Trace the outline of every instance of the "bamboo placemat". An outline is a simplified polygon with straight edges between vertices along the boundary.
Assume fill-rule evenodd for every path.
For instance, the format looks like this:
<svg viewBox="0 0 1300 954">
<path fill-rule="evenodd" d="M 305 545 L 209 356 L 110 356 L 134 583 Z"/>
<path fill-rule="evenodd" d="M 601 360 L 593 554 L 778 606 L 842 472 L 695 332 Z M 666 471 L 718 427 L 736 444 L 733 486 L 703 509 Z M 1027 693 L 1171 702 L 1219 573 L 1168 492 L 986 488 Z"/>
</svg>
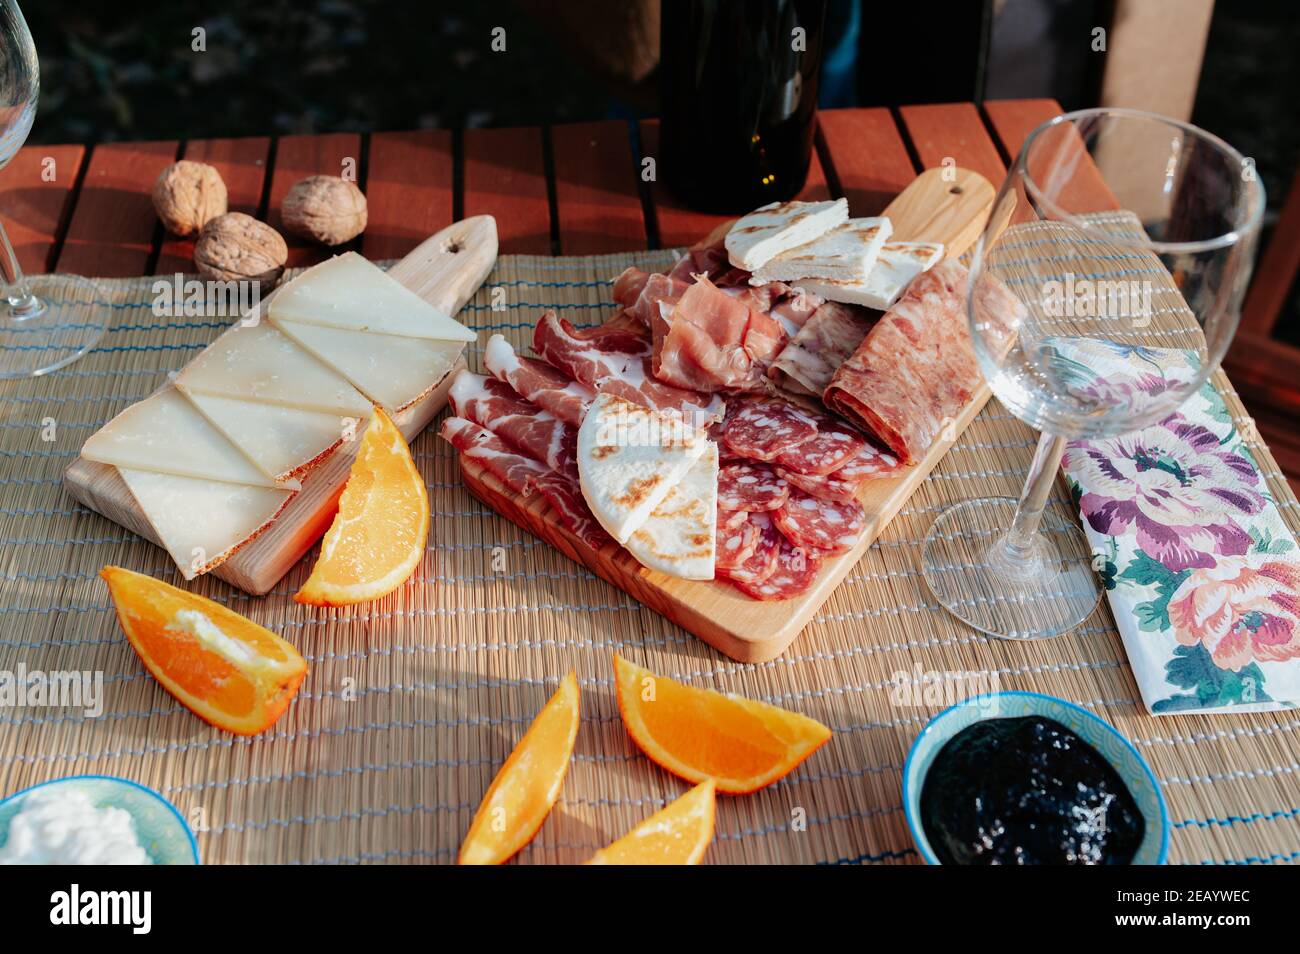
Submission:
<svg viewBox="0 0 1300 954">
<path fill-rule="evenodd" d="M 721 800 L 711 862 L 916 862 L 901 808 L 900 769 L 913 737 L 943 702 L 906 704 L 893 689 L 931 671 L 976 673 L 955 695 L 988 686 L 1044 692 L 1078 702 L 1109 720 L 1138 746 L 1162 782 L 1174 825 L 1170 861 L 1183 863 L 1264 863 L 1300 860 L 1300 713 L 1152 718 L 1144 713 L 1106 602 L 1076 633 L 1037 644 L 989 641 L 950 618 L 932 601 L 918 570 L 918 547 L 936 513 L 953 502 L 991 494 L 1018 495 L 1036 435 L 992 401 L 784 657 L 758 666 L 734 663 L 486 509 L 462 489 L 452 449 L 430 427 L 412 445 L 433 500 L 429 554 L 411 582 L 381 602 L 334 611 L 298 606 L 290 598 L 308 574 L 314 551 L 266 598 L 252 598 L 210 577 L 189 585 L 290 639 L 312 666 L 297 700 L 271 732 L 249 741 L 212 729 L 178 705 L 144 670 L 118 628 L 98 569 L 113 562 L 184 586 L 164 552 L 70 500 L 59 477 L 86 437 L 126 405 L 145 396 L 215 336 L 225 320 L 154 315 L 152 278 L 103 282 L 113 323 L 93 355 L 44 379 L 0 384 L 0 669 L 102 671 L 106 703 L 99 719 L 58 707 L 0 709 L 0 796 L 49 778 L 92 772 L 123 776 L 161 790 L 196 826 L 204 862 L 331 863 L 369 861 L 450 862 L 491 777 L 564 672 L 575 667 L 582 687 L 583 724 L 561 799 L 521 861 L 579 862 L 688 787 L 641 756 L 623 731 L 612 692 L 611 654 L 617 651 L 665 676 L 783 704 L 829 724 L 835 737 L 792 775 L 755 795 Z M 672 252 L 578 258 L 506 257 L 460 317 L 485 335 L 500 331 L 521 347 L 542 310 L 552 306 L 579 325 L 611 316 L 609 279 L 629 264 L 665 268 Z M 1269 453 L 1256 442 L 1251 445 L 1291 528 L 1300 529 L 1297 503 Z M 1239 427 L 1248 423 L 1236 394 L 1226 393 Z M 1052 506 L 1069 514 L 1064 486 Z"/>
</svg>

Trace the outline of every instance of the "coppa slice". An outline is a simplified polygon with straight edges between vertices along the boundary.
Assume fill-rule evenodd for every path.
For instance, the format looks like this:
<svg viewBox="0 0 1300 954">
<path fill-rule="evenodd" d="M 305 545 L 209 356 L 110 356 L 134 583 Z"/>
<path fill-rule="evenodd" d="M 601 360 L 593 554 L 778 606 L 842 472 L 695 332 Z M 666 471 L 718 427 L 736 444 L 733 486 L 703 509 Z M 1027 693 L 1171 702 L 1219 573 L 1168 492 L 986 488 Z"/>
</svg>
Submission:
<svg viewBox="0 0 1300 954">
<path fill-rule="evenodd" d="M 652 673 L 615 654 L 616 697 L 626 730 L 648 758 L 672 773 L 696 783 L 713 779 L 721 792 L 732 794 L 752 793 L 786 775 L 832 737 L 829 728 L 813 719 L 769 704 L 686 685 Z"/>
<path fill-rule="evenodd" d="M 188 393 L 203 393 L 332 413 L 364 419 L 370 414 L 372 404 L 345 379 L 266 322 L 258 322 L 250 325 L 237 324 L 220 336 L 178 374 L 176 384 Z"/>
<path fill-rule="evenodd" d="M 861 282 L 867 278 L 886 240 L 892 233 L 892 224 L 887 217 L 852 218 L 811 241 L 773 257 L 755 270 L 750 282 L 757 285 L 772 281 L 794 282 L 807 278 L 821 278 Z"/>
<path fill-rule="evenodd" d="M 626 540 L 626 548 L 642 565 L 683 579 L 710 580 L 714 578 L 718 489 L 718 453 L 716 444 L 708 441 L 704 452 L 687 471 L 679 482 L 670 487 L 667 494 L 646 519 Z"/>
<path fill-rule="evenodd" d="M 437 309 L 356 252 L 347 252 L 310 268 L 276 291 L 269 305 L 270 318 L 357 331 L 470 343 L 477 339 L 474 332 Z"/>
<path fill-rule="evenodd" d="M 810 202 L 793 201 L 770 203 L 739 219 L 728 232 L 725 239 L 725 246 L 731 265 L 752 272 L 783 252 L 809 242 L 845 222 L 849 216 L 847 199 L 840 198 L 832 201 Z"/>
<path fill-rule="evenodd" d="M 270 525 L 293 496 L 293 491 L 171 475 L 119 467 L 118 471 L 162 546 L 167 550 L 185 579 L 190 580 L 213 569 Z"/>
<path fill-rule="evenodd" d="M 757 462 L 743 462 L 731 461 L 721 468 L 718 477 L 718 505 L 722 510 L 737 511 L 769 511 L 778 509 L 785 501 L 789 492 L 789 484 L 768 465 Z"/>
<path fill-rule="evenodd" d="M 395 414 L 415 403 L 435 387 L 453 367 L 463 351 L 464 343 L 424 338 L 410 338 L 387 334 L 373 334 L 274 318 L 278 328 L 319 359 L 344 376 L 371 400 Z"/>
<path fill-rule="evenodd" d="M 127 408 L 85 441 L 80 453 L 85 459 L 120 467 L 238 484 L 295 490 L 301 486 L 297 481 L 278 482 L 261 471 L 218 430 L 175 388 L 169 387 Z"/>
<path fill-rule="evenodd" d="M 806 290 L 830 300 L 860 305 L 879 310 L 889 309 L 896 301 L 913 278 L 930 268 L 943 257 L 944 247 L 941 243 L 919 242 L 885 243 L 881 249 L 873 267 L 864 280 L 811 278 L 799 282 Z"/>
<path fill-rule="evenodd" d="M 815 310 L 772 364 L 769 374 L 788 389 L 820 398 L 836 371 L 856 350 L 879 316 L 865 309 L 837 302 L 826 302 Z"/>
<path fill-rule="evenodd" d="M 490 337 L 484 352 L 484 366 L 497 380 L 509 384 L 518 394 L 574 427 L 580 426 L 587 409 L 595 398 L 595 391 L 541 361 L 517 355 L 507 340 L 499 334 Z"/>
<path fill-rule="evenodd" d="M 278 481 L 297 475 L 334 450 L 343 440 L 347 432 L 357 430 L 365 421 L 359 418 L 200 393 L 188 393 L 187 397 L 201 413 L 249 458 L 264 474 Z"/>
<path fill-rule="evenodd" d="M 798 445 L 813 438 L 817 431 L 815 422 L 811 415 L 784 401 L 756 400 L 735 406 L 725 419 L 721 440 L 736 455 L 756 460 L 772 461 L 784 450 Z"/>
<path fill-rule="evenodd" d="M 455 414 L 475 422 L 499 435 L 508 443 L 555 470 L 570 472 L 576 477 L 576 447 L 577 429 L 520 397 L 509 385 L 496 379 L 462 370 L 453 381 L 449 396 Z"/>
<path fill-rule="evenodd" d="M 583 493 L 599 523 L 620 543 L 625 543 L 705 452 L 710 442 L 699 432 L 675 418 L 602 392 L 586 415 L 578 436 L 578 463 Z"/>
<path fill-rule="evenodd" d="M 796 489 L 774 518 L 779 529 L 795 546 L 837 553 L 846 552 L 856 545 L 866 525 L 866 512 L 856 501 L 842 503 L 820 500 Z"/>
</svg>

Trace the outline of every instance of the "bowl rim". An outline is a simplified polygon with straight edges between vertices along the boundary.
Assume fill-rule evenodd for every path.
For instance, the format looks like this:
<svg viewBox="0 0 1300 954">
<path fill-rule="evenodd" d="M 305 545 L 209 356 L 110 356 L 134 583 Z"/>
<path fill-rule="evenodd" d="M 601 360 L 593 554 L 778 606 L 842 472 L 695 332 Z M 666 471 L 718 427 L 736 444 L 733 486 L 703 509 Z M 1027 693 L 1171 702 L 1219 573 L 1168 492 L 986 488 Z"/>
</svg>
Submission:
<svg viewBox="0 0 1300 954">
<path fill-rule="evenodd" d="M 159 792 L 148 786 L 127 778 L 103 774 L 83 774 L 50 779 L 31 785 L 0 800 L 0 809 L 4 809 L 10 803 L 39 789 L 54 785 L 72 782 L 107 781 L 123 785 L 139 790 L 165 806 L 188 837 L 191 856 L 195 865 L 201 865 L 201 860 L 197 837 L 179 810 Z"/>
<path fill-rule="evenodd" d="M 1157 778 L 1146 760 L 1128 738 L 1109 722 L 1079 704 L 1043 693 L 1023 690 L 1004 690 L 969 697 L 945 708 L 930 718 L 914 739 L 909 749 L 902 771 L 902 793 L 905 818 L 916 849 L 927 864 L 941 865 L 930 846 L 919 819 L 912 809 L 910 795 L 910 780 L 912 764 L 922 742 L 940 720 L 956 710 L 968 707 L 977 702 L 1003 697 L 1021 697 L 1044 700 L 1073 710 L 1102 726 L 1132 753 L 1155 794 L 1159 812 L 1161 838 L 1155 865 L 1166 865 L 1170 836 L 1170 822 L 1167 804 Z"/>
</svg>

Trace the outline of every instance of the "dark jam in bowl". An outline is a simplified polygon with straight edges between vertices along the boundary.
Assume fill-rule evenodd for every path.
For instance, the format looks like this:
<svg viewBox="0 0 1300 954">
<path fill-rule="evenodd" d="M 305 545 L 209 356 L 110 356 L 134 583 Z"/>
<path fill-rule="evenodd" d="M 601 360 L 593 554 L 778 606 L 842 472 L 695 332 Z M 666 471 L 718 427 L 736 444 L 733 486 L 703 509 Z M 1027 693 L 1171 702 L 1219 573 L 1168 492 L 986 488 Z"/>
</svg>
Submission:
<svg viewBox="0 0 1300 954">
<path fill-rule="evenodd" d="M 941 863 L 957 865 L 1130 864 L 1144 838 L 1144 820 L 1132 796 L 1113 766 L 1095 749 L 1063 724 L 1040 716 L 986 720 L 967 727 L 947 742 L 935 757 L 926 774 L 920 800 L 921 821 L 932 850 Z"/>
</svg>

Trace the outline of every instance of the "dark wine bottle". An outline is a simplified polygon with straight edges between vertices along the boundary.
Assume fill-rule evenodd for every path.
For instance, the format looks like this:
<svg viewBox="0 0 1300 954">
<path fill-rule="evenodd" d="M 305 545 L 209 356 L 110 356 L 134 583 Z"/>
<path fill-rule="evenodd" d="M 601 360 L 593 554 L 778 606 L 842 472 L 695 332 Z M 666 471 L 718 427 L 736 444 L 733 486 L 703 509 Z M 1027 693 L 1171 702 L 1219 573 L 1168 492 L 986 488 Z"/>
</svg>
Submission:
<svg viewBox="0 0 1300 954">
<path fill-rule="evenodd" d="M 743 213 L 766 203 L 793 198 L 802 190 L 810 164 L 827 0 L 663 0 L 661 23 L 662 114 L 659 171 L 669 188 L 691 207 L 710 212 Z"/>
</svg>

